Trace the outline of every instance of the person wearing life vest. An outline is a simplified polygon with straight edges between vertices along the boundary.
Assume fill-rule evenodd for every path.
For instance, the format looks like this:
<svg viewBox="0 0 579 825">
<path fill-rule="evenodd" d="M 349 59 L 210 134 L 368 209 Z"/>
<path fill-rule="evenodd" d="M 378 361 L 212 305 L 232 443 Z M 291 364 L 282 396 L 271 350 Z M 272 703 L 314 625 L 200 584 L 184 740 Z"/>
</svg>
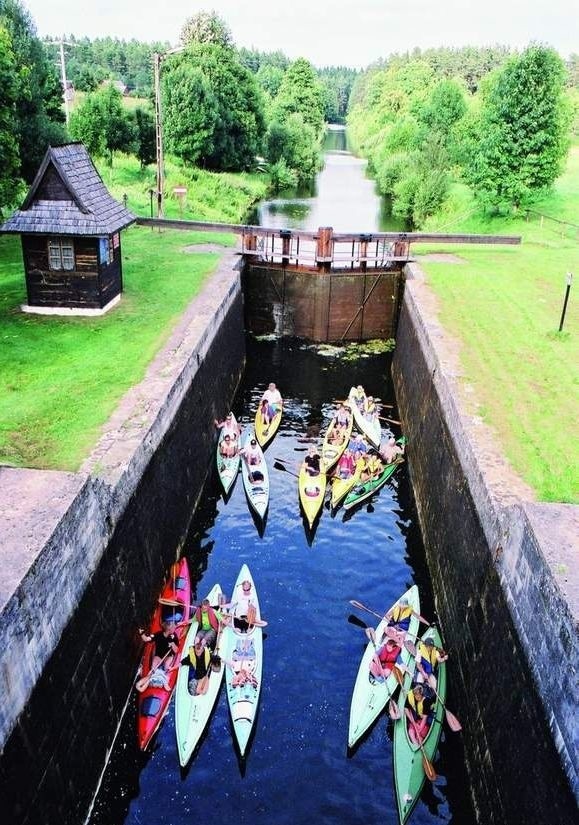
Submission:
<svg viewBox="0 0 579 825">
<path fill-rule="evenodd" d="M 209 601 L 206 597 L 197 608 L 194 615 L 194 620 L 198 622 L 198 629 L 195 641 L 204 641 L 207 647 L 214 648 L 219 627 L 219 619 L 215 611 L 210 605 Z"/>
<path fill-rule="evenodd" d="M 351 396 L 356 404 L 358 408 L 362 409 L 364 405 L 366 397 L 365 391 L 362 385 L 359 385 L 351 391 Z"/>
<path fill-rule="evenodd" d="M 377 409 L 376 404 L 372 396 L 367 396 L 365 401 L 363 413 L 364 412 L 365 419 L 371 422 L 374 420 L 377 414 Z"/>
<path fill-rule="evenodd" d="M 205 644 L 203 640 L 196 639 L 193 646 L 189 648 L 188 655 L 182 658 L 180 662 L 172 666 L 169 670 L 174 670 L 181 666 L 187 666 L 189 669 L 188 690 L 191 695 L 202 695 L 207 692 L 209 683 L 211 655 L 211 651 Z"/>
<path fill-rule="evenodd" d="M 428 733 L 434 717 L 432 693 L 426 685 L 417 684 L 408 694 L 405 714 L 408 720 L 408 734 L 410 739 L 413 743 L 418 745 L 422 743 Z"/>
<path fill-rule="evenodd" d="M 402 646 L 409 629 L 411 617 L 415 615 L 420 621 L 429 626 L 429 622 L 419 614 L 415 612 L 409 603 L 407 598 L 402 598 L 384 615 L 387 622 L 385 631 L 385 635 L 395 639 Z"/>
<path fill-rule="evenodd" d="M 401 664 L 400 654 L 402 649 L 392 638 L 387 638 L 384 643 L 375 653 L 370 663 L 370 674 L 375 680 L 384 681 L 390 674 L 395 664 Z"/>
<path fill-rule="evenodd" d="M 435 671 L 440 663 L 448 660 L 448 655 L 434 644 L 434 640 L 430 637 L 418 642 L 416 658 L 416 664 L 418 672 L 416 676 L 417 683 L 422 684 L 426 682 L 434 688 L 437 684 Z"/>
</svg>

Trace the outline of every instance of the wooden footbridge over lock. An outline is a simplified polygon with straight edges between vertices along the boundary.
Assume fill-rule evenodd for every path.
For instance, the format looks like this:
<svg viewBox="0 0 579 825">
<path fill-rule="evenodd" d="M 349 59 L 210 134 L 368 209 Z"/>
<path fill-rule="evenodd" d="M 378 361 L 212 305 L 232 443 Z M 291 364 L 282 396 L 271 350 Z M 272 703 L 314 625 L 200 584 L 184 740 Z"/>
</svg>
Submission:
<svg viewBox="0 0 579 825">
<path fill-rule="evenodd" d="M 233 233 L 239 236 L 238 253 L 244 262 L 241 267 L 247 330 L 256 335 L 294 336 L 316 342 L 339 342 L 394 337 L 403 291 L 406 264 L 414 260 L 410 250 L 413 243 L 470 244 L 521 244 L 520 236 L 413 233 L 335 233 L 331 227 L 320 227 L 317 231 L 295 230 L 233 224 L 209 223 L 159 218 L 138 218 L 137 224 L 149 227 Z"/>
</svg>

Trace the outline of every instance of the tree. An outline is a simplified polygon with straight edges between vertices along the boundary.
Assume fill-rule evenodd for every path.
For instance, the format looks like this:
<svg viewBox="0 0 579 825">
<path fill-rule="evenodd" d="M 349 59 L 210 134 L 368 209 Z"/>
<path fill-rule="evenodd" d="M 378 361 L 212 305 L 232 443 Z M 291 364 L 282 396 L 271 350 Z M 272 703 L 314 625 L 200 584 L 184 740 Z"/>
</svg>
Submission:
<svg viewBox="0 0 579 825">
<path fill-rule="evenodd" d="M 465 165 L 465 176 L 474 189 L 475 195 L 484 206 L 492 209 L 529 203 L 551 185 L 561 172 L 568 145 L 567 132 L 569 120 L 569 113 L 564 100 L 565 69 L 561 59 L 553 49 L 532 45 L 520 57 L 512 58 L 490 83 L 488 93 L 483 100 Z"/>
<path fill-rule="evenodd" d="M 18 145 L 22 175 L 29 183 L 34 177 L 50 142 L 63 142 L 66 138 L 62 100 L 62 91 L 55 66 L 49 62 L 43 45 L 36 35 L 33 21 L 18 0 L 0 0 L 0 23 L 8 32 L 17 70 L 18 94 L 15 104 L 14 115 L 15 134 Z"/>
<path fill-rule="evenodd" d="M 180 40 L 183 45 L 198 44 L 210 44 L 225 47 L 231 47 L 233 43 L 231 32 L 224 20 L 213 11 L 211 12 L 200 12 L 187 19 L 181 31 Z"/>
<path fill-rule="evenodd" d="M 324 101 L 320 84 L 312 65 L 305 59 L 299 58 L 289 67 L 284 76 L 278 93 L 274 102 L 274 118 L 281 122 L 293 113 L 299 113 L 303 118 L 304 122 L 312 127 L 317 136 L 321 134 L 324 124 Z"/>
<path fill-rule="evenodd" d="M 253 168 L 255 157 L 261 150 L 265 124 L 263 100 L 254 75 L 240 64 L 234 49 L 210 44 L 194 44 L 165 63 L 163 83 L 165 99 L 165 133 L 174 153 L 185 159 L 197 158 L 196 162 L 215 170 L 239 170 Z M 187 79 L 189 92 L 177 88 Z"/>
<path fill-rule="evenodd" d="M 108 164 L 112 167 L 114 151 L 121 151 L 129 152 L 134 149 L 135 137 L 132 119 L 125 111 L 122 104 L 122 94 L 109 82 L 93 93 L 88 95 L 84 102 L 72 113 L 70 121 L 70 131 L 72 136 L 85 144 L 89 153 L 107 158 Z"/>
<path fill-rule="evenodd" d="M 149 110 L 141 107 L 137 107 L 134 112 L 134 128 L 135 150 L 142 169 L 156 160 L 156 136 L 155 119 L 153 113 Z"/>
<path fill-rule="evenodd" d="M 19 87 L 16 63 L 9 34 L 4 27 L 0 26 L 0 76 L 2 80 L 0 87 L 0 157 L 3 161 L 0 165 L 0 215 L 3 207 L 13 203 L 14 185 L 18 177 L 20 161 L 16 136 L 16 127 L 15 110 Z"/>
<path fill-rule="evenodd" d="M 319 143 L 316 134 L 311 126 L 305 123 L 301 114 L 293 113 L 284 122 L 274 121 L 270 124 L 266 137 L 266 157 L 269 163 L 274 165 L 283 160 L 286 168 L 293 172 L 298 182 L 307 182 L 313 178 L 320 164 Z"/>
</svg>

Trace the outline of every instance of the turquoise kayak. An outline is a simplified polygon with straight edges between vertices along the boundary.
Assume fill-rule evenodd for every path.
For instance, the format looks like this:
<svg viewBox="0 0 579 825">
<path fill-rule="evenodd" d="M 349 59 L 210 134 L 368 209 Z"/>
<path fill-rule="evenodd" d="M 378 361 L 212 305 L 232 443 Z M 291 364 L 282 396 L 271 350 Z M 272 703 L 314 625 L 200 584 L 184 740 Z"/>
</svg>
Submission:
<svg viewBox="0 0 579 825">
<path fill-rule="evenodd" d="M 358 740 L 370 727 L 385 707 L 399 684 L 392 672 L 385 681 L 371 680 L 369 667 L 376 649 L 373 643 L 369 642 L 362 657 L 352 695 L 350 713 L 348 739 L 348 745 L 351 749 Z M 399 598 L 405 598 L 416 613 L 420 614 L 420 608 L 418 587 L 414 585 Z M 411 618 L 407 637 L 414 643 L 418 632 L 419 620 L 414 614 Z M 403 664 L 413 673 L 415 665 L 414 658 L 406 649 L 402 647 L 401 656 Z M 379 648 L 387 622 L 383 619 L 375 629 L 375 637 Z"/>
<path fill-rule="evenodd" d="M 222 663 L 219 671 L 210 670 L 209 684 L 207 692 L 203 695 L 191 695 L 188 690 L 189 672 L 189 666 L 181 666 L 177 677 L 175 717 L 176 735 L 179 760 L 182 767 L 186 766 L 194 751 L 208 722 L 219 693 L 225 667 Z M 191 624 L 184 643 L 183 654 L 185 656 L 193 645 L 198 628 L 198 622 L 194 620 Z M 220 587 L 217 583 L 207 596 L 212 607 L 218 610 L 221 593 Z M 214 654 L 220 654 L 222 634 L 218 638 Z"/>
<path fill-rule="evenodd" d="M 423 749 L 411 742 L 408 732 L 409 722 L 405 715 L 406 695 L 411 686 L 411 677 L 407 674 L 398 702 L 401 717 L 394 723 L 394 772 L 396 796 L 401 825 L 406 822 L 417 803 L 426 778 L 423 762 L 423 751 L 429 761 L 434 760 L 442 730 L 444 711 L 443 703 L 446 696 L 446 663 L 439 663 L 436 673 L 437 679 L 437 691 L 442 702 L 436 699 L 433 709 L 433 721 L 423 741 Z M 431 637 L 438 648 L 442 646 L 439 632 L 436 627 L 431 627 L 422 635 L 422 640 Z"/>
<path fill-rule="evenodd" d="M 263 657 L 263 630 L 255 625 L 245 633 L 235 629 L 233 622 L 223 630 L 223 659 L 227 663 L 226 674 L 226 684 L 228 701 L 235 735 L 241 756 L 245 755 L 247 747 L 256 717 L 261 688 Z M 254 582 L 248 567 L 245 563 L 240 571 L 235 584 L 231 601 L 233 615 L 236 615 L 236 604 L 243 598 L 242 583 L 247 580 L 251 583 L 251 594 L 248 604 L 256 610 L 256 618 L 260 619 L 260 609 Z M 239 684 L 233 682 L 239 680 L 239 673 L 248 677 Z"/>
</svg>

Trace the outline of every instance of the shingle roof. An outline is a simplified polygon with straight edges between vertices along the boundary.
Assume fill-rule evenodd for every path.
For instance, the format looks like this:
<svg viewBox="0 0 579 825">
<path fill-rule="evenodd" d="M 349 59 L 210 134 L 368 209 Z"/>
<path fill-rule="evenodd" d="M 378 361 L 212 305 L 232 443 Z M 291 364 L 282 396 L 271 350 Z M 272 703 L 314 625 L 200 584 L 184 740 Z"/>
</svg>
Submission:
<svg viewBox="0 0 579 825">
<path fill-rule="evenodd" d="M 96 236 L 112 234 L 135 221 L 136 217 L 111 197 L 84 146 L 78 142 L 55 147 L 49 147 L 24 203 L 0 228 L 2 233 L 30 233 Z M 39 190 L 46 174 L 55 173 L 60 179 L 63 188 L 70 197 L 62 200 L 42 199 Z"/>
</svg>

